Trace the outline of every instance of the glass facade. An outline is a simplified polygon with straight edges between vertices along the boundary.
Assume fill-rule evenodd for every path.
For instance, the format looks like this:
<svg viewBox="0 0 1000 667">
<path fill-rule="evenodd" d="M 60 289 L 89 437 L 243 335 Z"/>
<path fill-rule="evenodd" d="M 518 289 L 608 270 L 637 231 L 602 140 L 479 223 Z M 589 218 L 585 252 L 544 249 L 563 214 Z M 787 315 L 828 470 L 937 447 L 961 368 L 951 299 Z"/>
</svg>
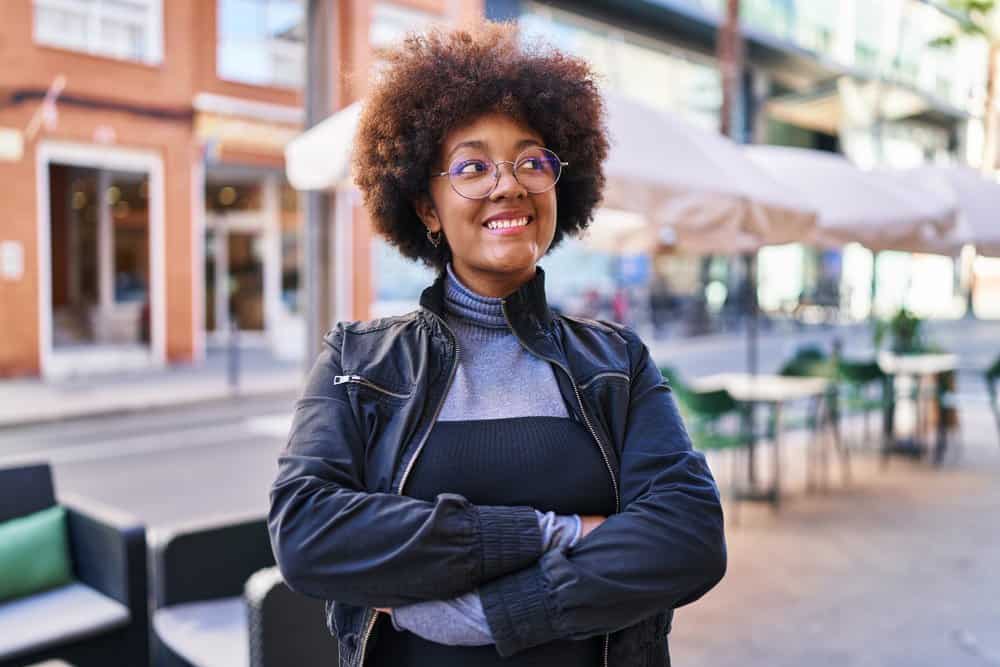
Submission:
<svg viewBox="0 0 1000 667">
<path fill-rule="evenodd" d="M 974 106 L 985 76 L 986 46 L 982 39 L 961 38 L 953 45 L 931 47 L 933 39 L 954 33 L 957 26 L 956 19 L 946 11 L 919 0 L 741 0 L 741 22 L 748 28 L 772 35 L 844 66 L 856 68 L 870 75 L 882 75 L 960 109 L 978 111 Z M 721 13 L 724 0 L 687 0 L 692 4 Z"/>
<path fill-rule="evenodd" d="M 718 128 L 721 102 L 721 79 L 718 69 L 712 60 L 676 48 L 665 42 L 650 39 L 609 24 L 598 22 L 536 3 L 526 3 L 519 23 L 526 39 L 537 39 L 586 59 L 594 68 L 608 89 L 654 108 L 670 111 L 699 126 L 714 129 Z"/>
<path fill-rule="evenodd" d="M 222 79 L 248 84 L 295 88 L 300 88 L 303 84 L 305 49 L 305 31 L 304 26 L 305 10 L 303 0 L 217 0 L 217 75 Z"/>
</svg>

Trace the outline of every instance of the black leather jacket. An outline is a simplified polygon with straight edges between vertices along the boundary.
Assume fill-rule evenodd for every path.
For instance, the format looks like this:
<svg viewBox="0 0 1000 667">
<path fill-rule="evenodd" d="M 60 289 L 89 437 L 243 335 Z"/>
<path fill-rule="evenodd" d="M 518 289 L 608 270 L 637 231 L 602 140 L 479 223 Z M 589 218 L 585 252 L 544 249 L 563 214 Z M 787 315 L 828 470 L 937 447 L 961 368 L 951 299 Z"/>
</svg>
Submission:
<svg viewBox="0 0 1000 667">
<path fill-rule="evenodd" d="M 326 346 L 309 376 L 271 492 L 270 533 L 277 561 L 288 585 L 301 593 L 328 600 L 328 624 L 339 641 L 341 666 L 359 667 L 378 624 L 374 607 L 392 607 L 429 599 L 446 599 L 476 588 L 508 603 L 509 627 L 492 628 L 498 651 L 505 656 L 557 638 L 582 638 L 605 634 L 605 664 L 617 667 L 669 666 L 666 637 L 674 608 L 697 600 L 723 577 L 727 561 L 718 489 L 702 455 L 693 450 L 670 391 L 642 341 L 626 327 L 552 314 L 546 302 L 541 268 L 534 279 L 503 300 L 504 310 L 513 331 L 528 351 L 552 364 L 569 413 L 588 427 L 604 458 L 618 497 L 619 511 L 571 550 L 541 553 L 539 527 L 532 507 L 476 507 L 459 495 L 443 494 L 433 503 L 405 497 L 405 483 L 444 401 L 459 360 L 456 341 L 443 319 L 443 278 L 424 291 L 420 309 L 404 316 L 339 325 L 325 337 Z"/>
</svg>

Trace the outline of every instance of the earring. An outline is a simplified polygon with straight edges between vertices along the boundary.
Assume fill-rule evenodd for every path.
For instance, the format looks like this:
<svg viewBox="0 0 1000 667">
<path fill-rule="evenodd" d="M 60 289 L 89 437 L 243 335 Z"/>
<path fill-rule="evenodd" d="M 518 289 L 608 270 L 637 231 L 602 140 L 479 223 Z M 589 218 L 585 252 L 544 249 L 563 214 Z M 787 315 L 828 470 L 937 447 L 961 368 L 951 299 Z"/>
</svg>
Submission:
<svg viewBox="0 0 1000 667">
<path fill-rule="evenodd" d="M 436 248 L 440 246 L 441 240 L 441 232 L 439 231 L 435 233 L 428 229 L 427 232 L 427 237 L 430 243 Z"/>
</svg>

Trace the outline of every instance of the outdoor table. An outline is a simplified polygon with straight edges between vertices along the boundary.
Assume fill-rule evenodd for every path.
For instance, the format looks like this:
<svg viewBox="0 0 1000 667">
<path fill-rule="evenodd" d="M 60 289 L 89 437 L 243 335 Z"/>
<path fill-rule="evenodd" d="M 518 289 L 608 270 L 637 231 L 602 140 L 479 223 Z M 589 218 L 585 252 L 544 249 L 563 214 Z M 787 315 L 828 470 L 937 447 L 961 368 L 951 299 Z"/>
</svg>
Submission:
<svg viewBox="0 0 1000 667">
<path fill-rule="evenodd" d="M 919 383 L 921 378 L 932 378 L 935 386 L 935 396 L 940 398 L 943 374 L 956 370 L 958 365 L 957 354 L 915 354 L 899 355 L 888 352 L 881 352 L 878 357 L 878 363 L 883 372 L 893 377 L 913 377 Z M 891 399 L 888 403 L 884 423 L 884 432 L 885 442 L 883 450 L 885 454 L 900 453 L 911 455 L 922 455 L 926 449 L 926 445 L 918 440 L 916 427 L 911 441 L 899 441 L 895 434 L 895 382 L 891 386 Z M 947 444 L 947 426 L 940 409 L 940 401 L 933 458 L 936 464 L 942 463 Z M 919 424 L 919 412 L 920 398 L 918 394 L 917 401 L 918 415 L 917 424 Z"/>
<path fill-rule="evenodd" d="M 780 469 L 781 412 L 783 404 L 806 399 L 822 399 L 831 385 L 829 379 L 816 377 L 795 377 L 778 375 L 739 373 L 721 373 L 694 379 L 690 384 L 696 391 L 710 391 L 724 389 L 737 401 L 748 404 L 752 407 L 758 404 L 770 405 L 774 422 L 774 470 L 772 486 L 769 490 L 759 492 L 755 489 L 754 440 L 754 430 L 751 422 L 751 437 L 748 447 L 748 480 L 751 487 L 749 492 L 740 497 L 746 499 L 770 501 L 777 509 L 780 503 Z"/>
</svg>

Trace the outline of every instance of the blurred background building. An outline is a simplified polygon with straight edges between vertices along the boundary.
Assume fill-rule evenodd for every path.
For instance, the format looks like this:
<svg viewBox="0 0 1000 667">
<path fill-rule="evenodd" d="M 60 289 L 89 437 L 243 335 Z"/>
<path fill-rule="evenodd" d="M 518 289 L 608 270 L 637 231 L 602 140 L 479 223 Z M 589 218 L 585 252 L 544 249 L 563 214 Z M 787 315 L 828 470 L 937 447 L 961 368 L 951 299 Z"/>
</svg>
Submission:
<svg viewBox="0 0 1000 667">
<path fill-rule="evenodd" d="M 243 343 L 289 359 L 304 354 L 302 199 L 285 181 L 284 147 L 302 130 L 305 63 L 305 0 L 7 0 L 0 11 L 0 176 L 5 212 L 0 228 L 0 376 L 26 375 L 50 377 L 197 362 L 235 326 Z M 807 147 L 843 153 L 863 167 L 977 160 L 982 153 L 986 44 L 973 36 L 933 49 L 930 42 L 953 29 L 960 17 L 931 0 L 743 0 L 740 7 L 746 49 L 736 127 L 741 141 Z M 407 32 L 438 24 L 455 25 L 476 17 L 518 21 L 527 39 L 538 37 L 590 60 L 607 89 L 709 128 L 719 127 L 722 92 L 715 47 L 724 0 L 631 0 L 560 2 L 517 0 L 327 0 L 334 21 L 329 108 L 336 111 L 361 98 L 383 50 Z M 550 271 L 552 300 L 570 312 L 627 320 L 662 336 L 738 327 L 749 283 L 739 260 L 680 255 L 665 237 L 651 253 L 612 253 L 570 241 L 542 262 L 569 269 Z M 871 309 L 873 258 L 860 245 L 830 252 L 793 245 L 763 249 L 759 261 L 759 300 L 766 313 L 799 321 L 864 318 Z M 408 310 L 432 275 L 373 237 L 357 198 L 342 198 L 333 216 L 329 281 L 338 298 L 330 319 L 358 319 Z M 999 317 L 1000 272 L 994 261 L 880 253 L 876 310 L 889 313 L 903 304 L 932 317 L 965 315 L 964 289 L 976 278 L 975 306 L 980 317 Z M 619 224 L 614 212 L 603 212 L 598 224 Z"/>
</svg>

